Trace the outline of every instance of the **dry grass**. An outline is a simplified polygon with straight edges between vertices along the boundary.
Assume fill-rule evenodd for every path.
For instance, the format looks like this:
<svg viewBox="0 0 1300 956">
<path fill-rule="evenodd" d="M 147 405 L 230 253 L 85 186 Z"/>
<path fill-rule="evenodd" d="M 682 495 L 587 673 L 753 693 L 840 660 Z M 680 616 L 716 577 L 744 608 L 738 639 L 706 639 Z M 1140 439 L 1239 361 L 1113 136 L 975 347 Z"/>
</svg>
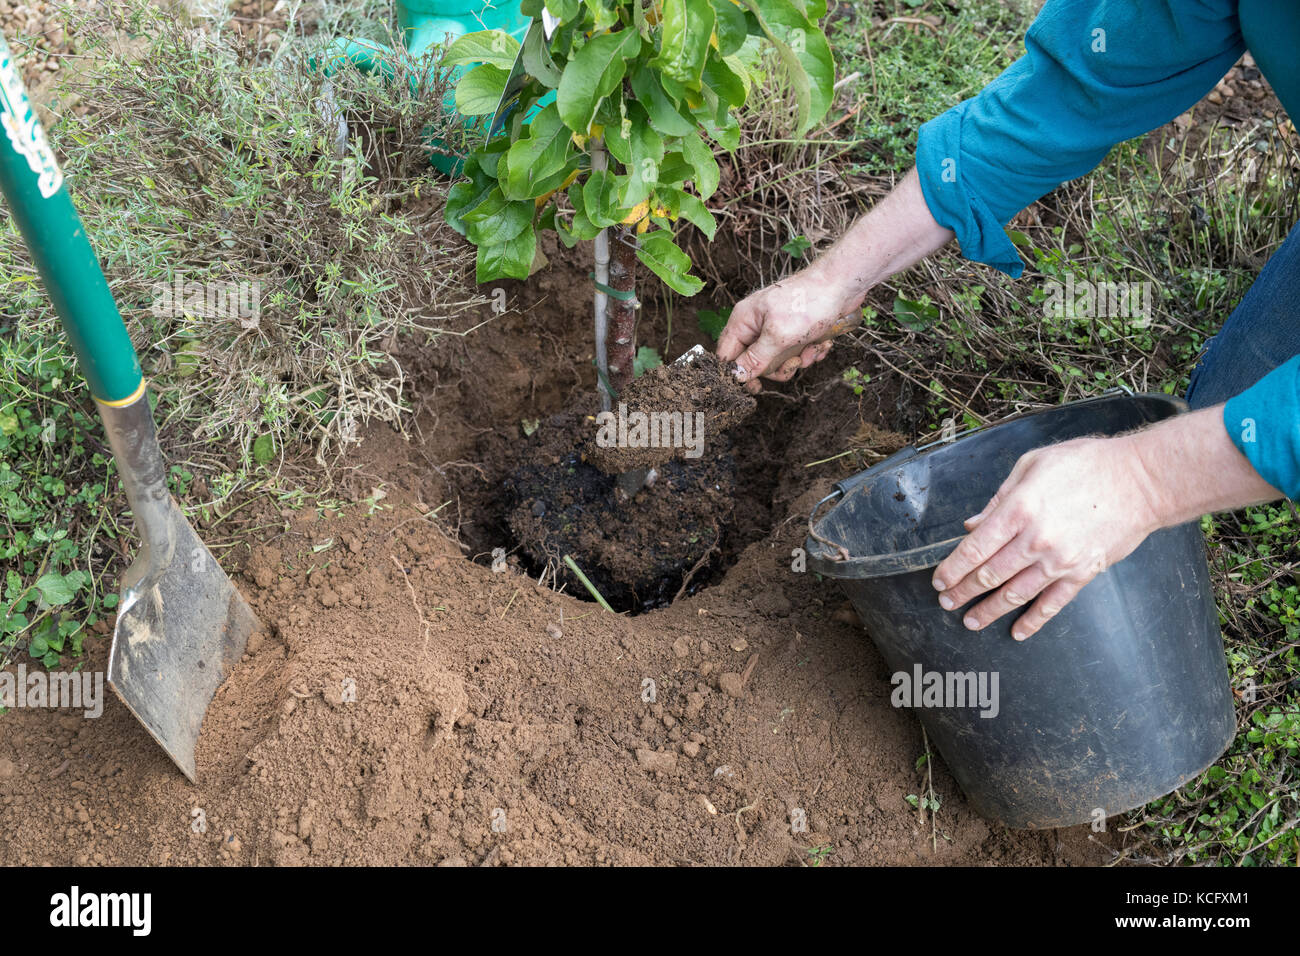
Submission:
<svg viewBox="0 0 1300 956">
<path fill-rule="evenodd" d="M 304 439 L 316 444 L 319 461 L 373 419 L 402 426 L 404 372 L 394 353 L 401 335 L 436 335 L 482 301 L 468 281 L 474 254 L 442 219 L 446 180 L 429 168 L 430 138 L 454 142 L 463 134 L 458 119 L 443 109 L 447 74 L 435 70 L 410 85 L 417 64 L 403 64 L 404 75 L 391 85 L 347 67 L 328 79 L 308 62 L 313 43 L 289 32 L 272 56 L 232 30 L 193 30 L 147 6 L 135 5 L 81 13 L 73 24 L 86 65 L 75 81 L 76 113 L 64 112 L 54 131 L 78 205 L 146 367 L 163 399 L 172 449 L 220 440 L 249 458 L 256 438 L 270 434 L 277 449 Z M 179 276 L 191 282 L 251 283 L 259 298 L 256 324 L 187 307 L 159 315 L 159 294 Z M 32 301 L 37 323 L 53 321 L 39 301 Z M 22 260 L 25 254 L 6 241 L 6 258 Z"/>
</svg>

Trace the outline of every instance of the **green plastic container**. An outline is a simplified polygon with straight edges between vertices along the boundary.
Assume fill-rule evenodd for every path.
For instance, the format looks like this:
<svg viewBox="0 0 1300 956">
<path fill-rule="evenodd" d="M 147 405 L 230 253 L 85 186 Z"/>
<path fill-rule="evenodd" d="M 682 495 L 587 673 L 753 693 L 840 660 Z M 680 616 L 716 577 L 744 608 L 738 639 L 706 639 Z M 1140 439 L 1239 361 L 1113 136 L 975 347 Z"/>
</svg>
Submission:
<svg viewBox="0 0 1300 956">
<path fill-rule="evenodd" d="M 482 0 L 397 0 L 395 7 L 396 20 L 407 55 L 417 58 L 437 44 L 448 44 L 466 33 L 490 29 L 504 30 L 521 42 L 532 20 L 520 12 L 518 4 L 510 2 L 500 5 Z M 396 75 L 394 63 L 398 53 L 384 44 L 353 38 L 336 38 L 318 60 L 328 75 L 346 62 L 366 72 L 378 72 L 390 78 Z M 431 159 L 432 165 L 451 176 L 459 172 L 463 160 L 436 153 Z M 454 94 L 449 90 L 445 106 L 454 111 Z M 459 67 L 453 74 L 453 81 L 471 66 Z"/>
</svg>

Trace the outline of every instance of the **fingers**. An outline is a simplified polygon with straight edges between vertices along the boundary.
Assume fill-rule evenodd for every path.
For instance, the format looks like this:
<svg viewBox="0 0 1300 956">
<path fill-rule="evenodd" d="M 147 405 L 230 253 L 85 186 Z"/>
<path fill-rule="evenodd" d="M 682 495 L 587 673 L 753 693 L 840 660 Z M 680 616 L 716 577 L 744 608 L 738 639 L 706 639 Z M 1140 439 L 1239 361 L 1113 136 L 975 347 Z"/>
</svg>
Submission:
<svg viewBox="0 0 1300 956">
<path fill-rule="evenodd" d="M 794 356 L 784 361 L 774 372 L 769 372 L 765 377 L 773 381 L 783 382 L 788 380 L 794 376 L 794 374 L 802 368 L 802 361 L 801 356 Z"/>
<path fill-rule="evenodd" d="M 719 338 L 716 353 L 723 363 L 734 361 L 748 346 L 759 338 L 763 324 L 763 316 L 752 296 L 736 304 Z"/>
<path fill-rule="evenodd" d="M 806 368 L 825 358 L 831 348 L 831 341 L 824 341 L 826 342 L 814 343 L 804 348 L 799 357 L 802 367 Z"/>
<path fill-rule="evenodd" d="M 736 360 L 739 371 L 738 380 L 744 383 L 751 383 L 764 374 L 775 364 L 780 355 L 779 347 L 772 337 L 767 335 L 760 335 L 758 339 L 740 354 Z"/>
<path fill-rule="evenodd" d="M 938 567 L 932 579 L 933 586 L 940 591 L 945 591 L 958 585 L 969 575 L 988 561 L 1013 539 L 1019 529 L 1003 507 L 990 511 L 977 528 L 965 537 L 953 552 Z M 971 597 L 988 589 L 970 592 Z"/>
<path fill-rule="evenodd" d="M 1082 590 L 1088 581 L 1069 579 L 1059 579 L 1044 590 L 1035 603 L 1012 625 L 1012 636 L 1018 641 L 1022 641 L 1036 633 Z"/>
<path fill-rule="evenodd" d="M 1035 563 L 1026 552 L 1024 538 L 1019 536 L 1003 547 L 957 582 L 941 592 L 939 603 L 946 610 L 955 610 L 982 594 L 995 589 L 1015 578 Z M 1047 583 L 1045 579 L 1033 593 L 1035 594 Z"/>
<path fill-rule="evenodd" d="M 1034 564 L 1014 575 L 995 594 L 984 600 L 966 613 L 963 622 L 968 629 L 980 630 L 1012 611 L 1024 606 L 1053 582 L 1042 565 Z"/>
</svg>

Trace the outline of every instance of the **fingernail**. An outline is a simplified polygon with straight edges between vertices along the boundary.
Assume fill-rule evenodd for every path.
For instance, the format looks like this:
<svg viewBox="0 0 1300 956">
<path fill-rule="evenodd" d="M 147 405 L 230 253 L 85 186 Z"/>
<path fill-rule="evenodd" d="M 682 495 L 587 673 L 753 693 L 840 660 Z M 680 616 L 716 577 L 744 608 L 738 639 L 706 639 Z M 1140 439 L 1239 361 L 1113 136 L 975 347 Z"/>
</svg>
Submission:
<svg viewBox="0 0 1300 956">
<path fill-rule="evenodd" d="M 978 620 L 973 615 L 969 615 L 964 618 L 963 622 L 965 627 L 971 630 L 979 630 L 980 626 Z"/>
<path fill-rule="evenodd" d="M 945 582 L 941 579 L 936 577 L 932 580 L 932 584 L 935 589 L 939 591 L 945 590 L 947 586 Z"/>
<path fill-rule="evenodd" d="M 940 605 L 946 610 L 952 610 L 955 606 L 954 600 L 948 595 L 944 595 L 939 598 Z"/>
<path fill-rule="evenodd" d="M 1027 639 L 1028 635 L 1020 631 L 1013 630 L 1012 635 L 1015 640 L 1019 642 Z"/>
<path fill-rule="evenodd" d="M 746 369 L 738 363 L 733 363 L 731 367 L 731 373 L 736 380 L 742 384 L 746 382 L 748 378 L 748 375 Z"/>
</svg>

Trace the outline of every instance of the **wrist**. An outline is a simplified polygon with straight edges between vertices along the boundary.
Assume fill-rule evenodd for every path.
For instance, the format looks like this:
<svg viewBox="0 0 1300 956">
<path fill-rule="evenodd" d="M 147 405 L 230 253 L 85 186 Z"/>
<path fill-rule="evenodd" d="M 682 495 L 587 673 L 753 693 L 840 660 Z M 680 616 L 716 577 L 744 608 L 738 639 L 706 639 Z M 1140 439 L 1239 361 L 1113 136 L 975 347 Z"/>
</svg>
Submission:
<svg viewBox="0 0 1300 956">
<path fill-rule="evenodd" d="M 1221 405 L 1180 415 L 1124 437 L 1130 443 L 1139 465 L 1140 483 L 1161 528 L 1196 519 L 1205 514 L 1271 501 L 1281 497 L 1281 493 L 1264 481 L 1232 442 L 1223 424 Z"/>
<path fill-rule="evenodd" d="M 802 273 L 802 278 L 822 296 L 837 302 L 837 316 L 854 311 L 860 307 L 874 283 L 869 275 L 860 268 L 844 260 L 840 246 L 836 246 L 808 266 Z"/>
</svg>

